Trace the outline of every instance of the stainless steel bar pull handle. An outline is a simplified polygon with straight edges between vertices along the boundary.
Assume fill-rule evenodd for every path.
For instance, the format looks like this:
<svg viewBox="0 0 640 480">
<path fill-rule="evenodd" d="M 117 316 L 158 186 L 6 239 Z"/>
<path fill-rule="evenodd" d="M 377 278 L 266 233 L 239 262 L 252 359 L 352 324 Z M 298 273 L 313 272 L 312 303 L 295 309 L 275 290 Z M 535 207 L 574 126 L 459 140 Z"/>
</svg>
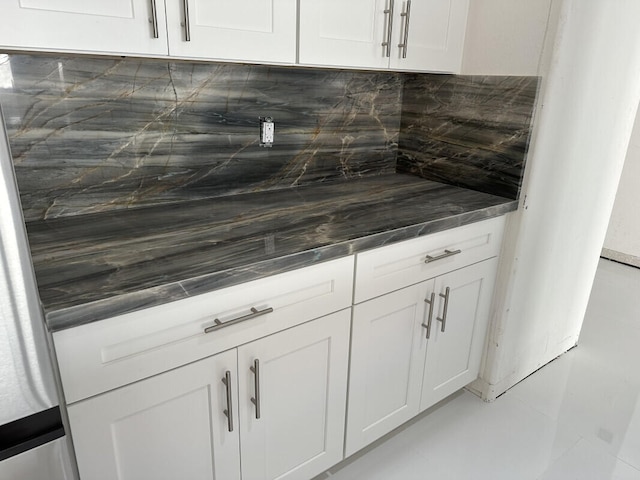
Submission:
<svg viewBox="0 0 640 480">
<path fill-rule="evenodd" d="M 191 42 L 190 33 L 190 26 L 189 9 L 188 0 L 183 0 L 184 20 L 184 25 L 183 23 L 185 34 L 185 41 L 189 42 L 190 40 Z"/>
<path fill-rule="evenodd" d="M 443 315 L 442 318 L 438 317 L 437 316 L 437 320 L 441 322 L 441 332 L 445 332 L 446 323 L 449 299 L 450 291 L 450 287 L 446 287 L 445 294 L 440 293 L 439 296 L 444 299 Z"/>
<path fill-rule="evenodd" d="M 157 9 L 156 0 L 150 0 L 151 8 L 151 15 L 150 22 L 152 23 L 153 33 L 153 38 L 159 38 L 158 24 L 157 13 Z"/>
<path fill-rule="evenodd" d="M 260 419 L 260 361 L 256 358 L 253 362 L 253 366 L 248 368 L 253 372 L 253 386 L 255 390 L 256 396 L 251 398 L 251 402 L 256 406 L 256 419 Z"/>
<path fill-rule="evenodd" d="M 254 359 L 254 365 L 250 367 L 250 371 L 254 373 L 254 383 L 255 397 L 251 397 L 251 401 L 255 406 L 255 413 L 256 419 L 260 419 L 261 414 L 260 389 L 260 368 L 259 359 Z"/>
<path fill-rule="evenodd" d="M 429 263 L 446 258 L 452 256 L 459 254 L 462 252 L 460 249 L 456 250 L 451 250 L 445 249 L 443 254 L 436 256 L 431 256 L 427 255 L 425 259 L 425 263 Z"/>
<path fill-rule="evenodd" d="M 411 4 L 411 0 L 407 0 L 406 11 L 401 13 L 401 17 L 404 17 L 405 22 L 404 23 L 404 34 L 403 43 L 398 44 L 398 47 L 402 49 L 402 58 L 406 58 L 407 54 L 408 42 L 409 28 L 410 18 Z"/>
<path fill-rule="evenodd" d="M 225 377 L 222 378 L 222 381 L 226 387 L 226 398 L 227 408 L 223 412 L 226 417 L 227 417 L 228 429 L 229 432 L 233 432 L 233 412 L 232 408 L 231 375 L 230 371 L 225 371 Z"/>
<path fill-rule="evenodd" d="M 424 299 L 425 303 L 429 304 L 429 308 L 427 324 L 425 325 L 423 322 L 422 326 L 426 328 L 427 332 L 426 333 L 426 339 L 430 338 L 432 322 L 433 310 L 434 305 L 435 301 L 435 292 L 431 292 L 430 299 Z"/>
<path fill-rule="evenodd" d="M 258 310 L 254 307 L 251 308 L 251 313 L 225 322 L 221 322 L 217 317 L 214 321 L 215 325 L 212 325 L 204 329 L 204 333 L 208 333 L 242 322 L 264 315 L 271 313 L 275 310 L 271 306 L 262 310 Z"/>
<path fill-rule="evenodd" d="M 390 57 L 391 53 L 392 28 L 393 22 L 394 0 L 389 0 L 389 8 L 383 10 L 387 20 L 387 30 L 386 41 L 382 42 L 381 46 L 386 47 L 386 57 Z"/>
</svg>

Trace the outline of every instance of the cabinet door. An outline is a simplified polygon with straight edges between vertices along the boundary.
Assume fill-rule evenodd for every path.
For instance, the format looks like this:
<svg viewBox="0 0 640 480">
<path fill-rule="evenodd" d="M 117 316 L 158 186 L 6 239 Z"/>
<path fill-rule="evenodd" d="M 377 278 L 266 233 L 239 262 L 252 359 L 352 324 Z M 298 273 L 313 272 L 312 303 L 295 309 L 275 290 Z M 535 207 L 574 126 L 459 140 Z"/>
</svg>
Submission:
<svg viewBox="0 0 640 480">
<path fill-rule="evenodd" d="M 382 44 L 386 39 L 391 25 L 389 16 L 384 11 L 393 0 L 300 0 L 299 62 L 303 64 L 351 66 L 355 67 L 388 68 L 389 58 L 386 54 L 387 50 Z"/>
<path fill-rule="evenodd" d="M 239 61 L 295 63 L 296 47 L 296 0 L 172 0 L 166 2 L 169 52 L 174 56 L 235 60 Z"/>
<path fill-rule="evenodd" d="M 348 309 L 253 342 L 238 349 L 240 409 L 242 474 L 244 479 L 307 479 L 319 474 L 342 459 L 349 343 L 350 309 Z"/>
<path fill-rule="evenodd" d="M 113 53 L 127 53 L 151 55 L 166 55 L 168 51 L 167 46 L 164 0 L 2 0 L 2 13 L 0 17 L 0 47 L 55 50 L 94 51 Z"/>
<path fill-rule="evenodd" d="M 396 0 L 395 15 L 397 15 L 393 32 L 393 47 L 390 64 L 391 69 L 406 70 L 423 70 L 447 72 L 460 72 L 461 65 L 468 7 L 469 0 Z M 402 58 L 405 47 L 399 46 L 406 43 L 406 57 Z"/>
<path fill-rule="evenodd" d="M 476 379 L 479 371 L 484 345 L 498 260 L 493 258 L 450 273 L 437 278 L 435 288 L 436 296 L 439 300 L 434 315 L 434 323 L 427 349 L 421 403 L 421 411 L 427 408 Z M 444 300 L 448 290 L 448 303 Z"/>
<path fill-rule="evenodd" d="M 430 280 L 368 301 L 354 307 L 346 439 L 346 456 L 350 455 L 410 419 L 419 412 L 420 395 L 426 344 L 425 313 L 428 309 L 425 301 L 433 290 L 434 281 Z"/>
<path fill-rule="evenodd" d="M 224 480 L 240 478 L 238 411 L 237 400 L 236 350 L 232 350 L 69 406 L 68 411 L 80 474 L 83 480 L 102 479 L 135 480 L 215 479 Z M 226 385 L 221 381 L 229 370 L 231 377 L 231 389 L 233 428 L 231 432 L 224 411 L 228 409 Z"/>
</svg>

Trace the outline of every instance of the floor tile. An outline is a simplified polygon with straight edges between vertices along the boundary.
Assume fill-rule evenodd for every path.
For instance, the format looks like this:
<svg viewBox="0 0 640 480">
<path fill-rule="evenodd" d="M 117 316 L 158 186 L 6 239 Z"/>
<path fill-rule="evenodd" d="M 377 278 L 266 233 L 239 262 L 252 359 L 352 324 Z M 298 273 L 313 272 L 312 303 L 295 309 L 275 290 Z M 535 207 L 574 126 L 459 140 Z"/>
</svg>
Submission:
<svg viewBox="0 0 640 480">
<path fill-rule="evenodd" d="M 440 479 L 484 478 L 481 472 L 490 472 L 488 479 L 535 479 L 551 464 L 579 440 L 579 436 L 567 429 L 559 428 L 552 420 L 524 404 L 514 397 L 505 395 L 492 404 L 484 402 L 469 392 L 465 392 L 441 406 L 367 454 L 371 457 L 366 461 L 356 461 L 336 471 L 330 478 L 334 480 L 424 479 L 427 471 L 429 478 Z M 387 455 L 398 455 L 391 463 Z"/>
<path fill-rule="evenodd" d="M 605 452 L 587 440 L 583 439 L 558 460 L 541 476 L 539 480 L 640 480 L 640 470 L 634 468 L 616 457 Z"/>
</svg>

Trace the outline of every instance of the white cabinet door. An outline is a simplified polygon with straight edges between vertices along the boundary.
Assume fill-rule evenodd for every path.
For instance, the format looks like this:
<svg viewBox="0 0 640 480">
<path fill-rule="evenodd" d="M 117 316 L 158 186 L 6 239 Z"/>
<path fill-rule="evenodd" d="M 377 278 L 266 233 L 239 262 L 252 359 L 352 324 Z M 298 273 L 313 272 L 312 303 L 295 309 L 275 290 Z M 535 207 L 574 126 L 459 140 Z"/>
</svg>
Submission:
<svg viewBox="0 0 640 480">
<path fill-rule="evenodd" d="M 118 54 L 127 53 L 149 55 L 167 55 L 166 25 L 164 4 L 162 0 L 2 0 L 0 19 L 0 47 L 49 50 L 95 51 Z"/>
<path fill-rule="evenodd" d="M 350 455 L 413 417 L 419 412 L 420 392 L 426 348 L 425 301 L 433 290 L 434 281 L 430 280 L 368 301 L 354 307 L 346 439 L 346 456 Z"/>
<path fill-rule="evenodd" d="M 303 64 L 348 66 L 355 67 L 387 68 L 390 60 L 386 54 L 387 50 L 382 44 L 386 39 L 391 25 L 389 15 L 384 13 L 391 0 L 300 0 L 299 62 Z"/>
<path fill-rule="evenodd" d="M 68 409 L 71 427 L 81 478 L 85 480 L 99 479 L 138 480 L 212 479 L 231 480 L 240 479 L 239 434 L 237 415 L 237 353 L 235 349 L 72 405 Z M 228 410 L 226 385 L 222 381 L 227 371 L 231 374 L 231 407 L 234 424 L 231 432 L 224 411 Z"/>
<path fill-rule="evenodd" d="M 300 0 L 299 62 L 303 64 L 346 66 L 368 68 L 387 68 L 401 70 L 456 72 L 460 70 L 469 0 L 351 0 L 347 2 L 338 0 Z"/>
<path fill-rule="evenodd" d="M 436 278 L 435 294 L 439 301 L 433 315 L 433 326 L 427 348 L 420 409 L 424 410 L 476 379 L 478 374 L 484 345 L 498 260 L 493 258 Z"/>
<path fill-rule="evenodd" d="M 425 70 L 443 72 L 459 72 L 461 65 L 468 7 L 469 0 L 396 0 L 397 25 L 394 27 L 392 44 L 394 48 L 391 57 L 390 68 L 400 70 Z"/>
<path fill-rule="evenodd" d="M 319 474 L 342 459 L 349 344 L 350 309 L 348 309 L 264 338 L 238 348 L 240 410 L 242 474 L 244 479 L 307 479 Z"/>
<path fill-rule="evenodd" d="M 172 56 L 233 60 L 240 61 L 262 62 L 295 63 L 296 49 L 297 13 L 296 0 L 168 0 L 166 4 L 169 51 Z"/>
</svg>

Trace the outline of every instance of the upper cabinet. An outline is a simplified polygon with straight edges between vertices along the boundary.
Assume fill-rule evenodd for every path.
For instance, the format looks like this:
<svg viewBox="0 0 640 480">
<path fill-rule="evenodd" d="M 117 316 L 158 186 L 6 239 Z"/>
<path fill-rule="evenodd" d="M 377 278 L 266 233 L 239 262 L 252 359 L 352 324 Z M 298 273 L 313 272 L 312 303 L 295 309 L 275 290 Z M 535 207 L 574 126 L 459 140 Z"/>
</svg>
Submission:
<svg viewBox="0 0 640 480">
<path fill-rule="evenodd" d="M 93 51 L 120 54 L 167 55 L 167 49 L 165 9 L 163 0 L 111 0 L 107 2 L 99 0 L 3 0 L 0 18 L 0 47 L 51 50 Z"/>
<path fill-rule="evenodd" d="M 296 51 L 296 0 L 166 0 L 169 55 L 183 57 L 208 58 L 255 62 L 295 63 Z"/>
<path fill-rule="evenodd" d="M 296 0 L 166 0 L 140 0 L 113 0 L 106 2 L 99 0 L 5 0 L 0 18 L 0 47 L 52 50 L 88 51 L 119 54 L 152 55 L 258 62 L 295 63 L 296 49 Z"/>
<path fill-rule="evenodd" d="M 352 0 L 345 2 L 338 0 L 300 0 L 299 62 L 303 64 L 368 68 L 390 68 L 396 70 L 455 72 L 460 70 L 469 0 Z"/>
<path fill-rule="evenodd" d="M 99 0 L 4 0 L 0 20 L 0 48 L 59 51 L 93 52 L 121 55 L 162 56 L 234 61 L 315 65 L 414 71 L 456 72 L 460 70 L 469 0 L 245 0 L 113 0 L 106 2 Z"/>
</svg>

